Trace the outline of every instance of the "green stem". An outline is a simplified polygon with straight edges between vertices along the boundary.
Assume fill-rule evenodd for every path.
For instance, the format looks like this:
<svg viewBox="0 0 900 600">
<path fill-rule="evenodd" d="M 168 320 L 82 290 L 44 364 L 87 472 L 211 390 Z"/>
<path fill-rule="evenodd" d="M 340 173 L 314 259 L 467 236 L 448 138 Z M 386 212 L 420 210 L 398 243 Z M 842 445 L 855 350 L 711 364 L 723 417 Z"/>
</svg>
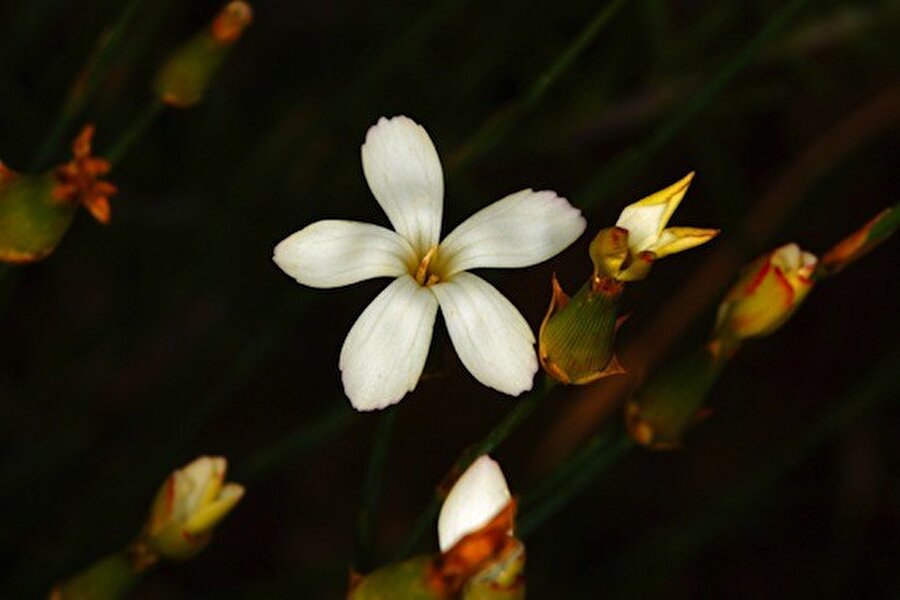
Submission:
<svg viewBox="0 0 900 600">
<path fill-rule="evenodd" d="M 648 595 L 650 588 L 657 585 L 676 569 L 687 562 L 708 544 L 725 532 L 736 519 L 763 500 L 767 491 L 824 443 L 860 417 L 890 402 L 898 402 L 900 395 L 900 348 L 895 348 L 892 354 L 882 360 L 869 372 L 868 376 L 841 399 L 823 410 L 822 414 L 810 427 L 793 437 L 759 463 L 747 477 L 738 481 L 729 489 L 687 516 L 681 518 L 676 522 L 656 530 L 634 545 L 605 569 L 608 578 L 595 573 L 596 581 L 615 581 L 624 588 L 619 590 L 631 597 Z M 642 590 L 635 590 L 633 586 L 640 586 Z"/>
<path fill-rule="evenodd" d="M 357 521 L 357 528 L 356 551 L 354 562 L 355 569 L 359 572 L 364 573 L 369 572 L 375 563 L 375 519 L 378 507 L 382 482 L 386 468 L 388 454 L 398 412 L 398 408 L 392 407 L 380 416 L 371 454 L 362 489 L 362 499 Z"/>
<path fill-rule="evenodd" d="M 109 151 L 102 154 L 111 164 L 114 168 L 120 162 L 122 158 L 144 134 L 162 112 L 165 106 L 158 98 L 154 98 L 138 115 L 116 142 Z"/>
<path fill-rule="evenodd" d="M 328 411 L 320 415 L 312 422 L 306 422 L 272 444 L 255 452 L 234 468 L 233 473 L 234 480 L 245 484 L 250 484 L 263 480 L 276 471 L 282 465 L 300 454 L 318 446 L 346 428 L 355 421 L 356 414 L 348 408 L 346 401 L 335 402 Z"/>
<path fill-rule="evenodd" d="M 31 166 L 31 171 L 38 171 L 44 168 L 70 129 L 72 124 L 82 113 L 85 107 L 93 98 L 109 73 L 127 38 L 126 34 L 139 11 L 144 0 L 129 0 L 108 33 L 103 33 L 97 49 L 83 70 L 84 84 L 77 82 L 70 92 L 48 137 L 40 149 Z"/>
<path fill-rule="evenodd" d="M 517 523 L 517 536 L 525 539 L 586 489 L 599 475 L 618 463 L 636 445 L 629 436 L 623 432 L 619 426 L 606 428 L 594 436 L 583 449 L 570 458 L 560 469 L 562 474 L 551 474 L 545 483 L 539 486 L 534 493 L 525 497 L 522 514 Z"/>
<path fill-rule="evenodd" d="M 140 580 L 142 572 L 137 570 L 129 559 L 126 552 L 119 552 L 102 558 L 68 580 L 56 586 L 50 597 L 59 600 L 115 600 L 126 597 L 129 592 Z"/>
<path fill-rule="evenodd" d="M 392 555 L 391 561 L 403 559 L 412 553 L 427 530 L 432 527 L 447 492 L 447 484 L 453 481 L 467 469 L 479 456 L 492 452 L 512 434 L 534 411 L 556 385 L 555 380 L 545 376 L 543 385 L 518 401 L 501 422 L 477 443 L 464 450 L 451 468 L 442 485 L 438 486 L 425 509 L 420 513 L 410 534 Z"/>
<path fill-rule="evenodd" d="M 809 0 L 793 0 L 781 7 L 779 11 L 768 20 L 760 32 L 746 44 L 738 55 L 726 63 L 724 67 L 682 106 L 641 146 L 626 152 L 615 161 L 609 168 L 605 169 L 587 183 L 574 197 L 574 204 L 585 209 L 594 207 L 599 201 L 618 190 L 621 185 L 643 167 L 653 155 L 670 141 L 717 96 L 721 93 L 738 74 L 747 67 L 772 38 L 783 30 Z"/>
<path fill-rule="evenodd" d="M 527 513 L 534 507 L 557 492 L 561 486 L 588 463 L 593 453 L 606 446 L 614 439 L 614 434 L 619 434 L 611 427 L 606 427 L 591 437 L 585 445 L 552 470 L 547 476 L 523 495 L 520 504 L 520 513 Z"/>
<path fill-rule="evenodd" d="M 2 316 L 6 308 L 11 301 L 17 277 L 17 273 L 14 271 L 14 267 L 8 264 L 0 263 L 0 316 Z"/>
<path fill-rule="evenodd" d="M 504 139 L 515 124 L 533 107 L 537 104 L 593 42 L 627 0 L 612 0 L 600 9 L 575 39 L 543 73 L 537 78 L 524 96 L 511 106 L 494 115 L 463 144 L 459 151 L 452 155 L 448 162 L 448 170 L 453 171 L 460 169 Z"/>
</svg>

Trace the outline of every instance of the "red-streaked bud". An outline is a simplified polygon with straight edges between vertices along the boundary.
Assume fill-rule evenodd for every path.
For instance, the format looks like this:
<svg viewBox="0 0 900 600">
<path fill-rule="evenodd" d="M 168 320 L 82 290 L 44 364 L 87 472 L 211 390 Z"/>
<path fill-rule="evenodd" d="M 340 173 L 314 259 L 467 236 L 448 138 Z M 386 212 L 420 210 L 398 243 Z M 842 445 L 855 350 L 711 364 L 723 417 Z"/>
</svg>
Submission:
<svg viewBox="0 0 900 600">
<path fill-rule="evenodd" d="M 767 335 L 783 324 L 803 301 L 814 285 L 812 277 L 818 261 L 813 254 L 801 250 L 797 244 L 790 243 L 780 247 L 758 258 L 743 270 L 738 280 L 729 291 L 719 308 L 714 337 L 723 340 L 739 340 Z"/>
<path fill-rule="evenodd" d="M 212 79 L 227 55 L 229 50 L 252 22 L 253 12 L 249 3 L 241 1 L 232 1 L 227 4 L 214 19 L 209 27 L 180 46 L 168 57 L 155 78 L 154 90 L 160 101 L 170 106 L 178 108 L 188 108 L 201 102 Z"/>
</svg>

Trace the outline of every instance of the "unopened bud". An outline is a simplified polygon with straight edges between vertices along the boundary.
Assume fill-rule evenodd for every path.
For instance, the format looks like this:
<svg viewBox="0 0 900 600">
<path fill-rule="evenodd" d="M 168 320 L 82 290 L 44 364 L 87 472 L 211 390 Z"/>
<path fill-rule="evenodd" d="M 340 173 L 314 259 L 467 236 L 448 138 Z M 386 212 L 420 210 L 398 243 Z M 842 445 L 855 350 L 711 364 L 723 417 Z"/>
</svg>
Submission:
<svg viewBox="0 0 900 600">
<path fill-rule="evenodd" d="M 614 353 L 615 332 L 622 321 L 617 316 L 618 299 L 624 285 L 607 277 L 594 277 L 580 289 L 574 297 L 569 298 L 562 289 L 554 276 L 552 280 L 552 296 L 550 305 L 539 332 L 539 357 L 544 370 L 557 380 L 567 384 L 587 384 L 603 377 L 619 374 L 624 372 Z"/>
<path fill-rule="evenodd" d="M 153 562 L 159 557 L 176 560 L 189 559 L 202 550 L 208 542 L 216 525 L 235 507 L 244 494 L 244 487 L 224 481 L 227 465 L 225 458 L 205 456 L 172 473 L 158 492 L 143 532 L 136 547 L 145 553 L 147 562 Z"/>
<path fill-rule="evenodd" d="M 815 273 L 817 277 L 832 275 L 842 270 L 847 266 L 864 255 L 891 236 L 900 225 L 900 205 L 896 205 L 882 211 L 858 230 L 840 242 L 824 255 Z"/>
<path fill-rule="evenodd" d="M 214 76 L 227 55 L 230 48 L 240 37 L 252 21 L 252 9 L 248 3 L 240 1 L 233 1 L 226 5 L 212 22 L 211 26 L 180 46 L 170 55 L 157 74 L 154 85 L 154 91 L 163 103 L 178 108 L 188 108 L 201 102 Z"/>
<path fill-rule="evenodd" d="M 796 244 L 790 243 L 780 247 L 758 258 L 743 270 L 738 280 L 732 287 L 719 307 L 714 337 L 723 340 L 739 340 L 767 335 L 783 324 L 803 301 L 814 285 L 812 277 L 818 260 L 813 254 L 803 251 Z"/>
<path fill-rule="evenodd" d="M 352 576 L 348 598 L 355 600 L 368 600 L 395 598 L 488 600 L 492 599 L 517 600 L 524 597 L 525 586 L 524 579 L 525 550 L 523 544 L 513 536 L 516 502 L 511 499 L 505 478 L 498 464 L 484 454 L 473 462 L 452 487 L 442 508 L 438 523 L 440 554 L 416 557 L 403 562 L 389 565 L 368 574 Z"/>
<path fill-rule="evenodd" d="M 627 428 L 630 435 L 636 442 L 654 449 L 671 449 L 680 446 L 684 433 L 694 424 L 706 416 L 707 412 L 703 407 L 706 397 L 715 382 L 727 356 L 714 346 L 706 346 L 664 367 L 652 375 L 626 405 L 625 414 Z"/>
</svg>

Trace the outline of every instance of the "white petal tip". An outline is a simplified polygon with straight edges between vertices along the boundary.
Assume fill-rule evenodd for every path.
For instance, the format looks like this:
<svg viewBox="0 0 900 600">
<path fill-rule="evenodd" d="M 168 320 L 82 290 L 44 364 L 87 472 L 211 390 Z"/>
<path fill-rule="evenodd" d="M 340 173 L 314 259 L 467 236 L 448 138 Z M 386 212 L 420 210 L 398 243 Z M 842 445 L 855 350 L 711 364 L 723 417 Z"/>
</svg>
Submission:
<svg viewBox="0 0 900 600">
<path fill-rule="evenodd" d="M 487 455 L 483 455 L 474 461 L 453 486 L 444 503 L 438 521 L 438 533 L 440 549 L 445 552 L 454 546 L 460 539 L 484 526 L 507 505 L 511 497 L 506 480 L 498 463 Z"/>
</svg>

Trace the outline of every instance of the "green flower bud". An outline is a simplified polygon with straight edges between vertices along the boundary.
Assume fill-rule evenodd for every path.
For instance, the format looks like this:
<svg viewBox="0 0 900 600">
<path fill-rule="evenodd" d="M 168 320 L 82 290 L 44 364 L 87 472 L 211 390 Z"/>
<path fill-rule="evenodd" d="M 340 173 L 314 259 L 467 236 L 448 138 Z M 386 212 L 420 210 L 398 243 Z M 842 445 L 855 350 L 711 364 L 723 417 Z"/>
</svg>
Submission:
<svg viewBox="0 0 900 600">
<path fill-rule="evenodd" d="M 627 404 L 625 412 L 627 429 L 632 438 L 640 444 L 656 449 L 672 449 L 680 446 L 683 435 L 689 427 L 706 416 L 703 405 L 723 366 L 728 355 L 718 344 L 711 344 L 683 357 L 661 369 L 650 378 Z"/>
<path fill-rule="evenodd" d="M 615 333 L 621 321 L 617 317 L 618 299 L 624 286 L 613 279 L 595 276 L 571 299 L 564 293 L 554 275 L 552 282 L 552 299 L 539 333 L 539 356 L 542 366 L 549 375 L 566 384 L 586 384 L 604 377 L 624 372 L 614 353 Z"/>
<path fill-rule="evenodd" d="M 432 586 L 428 576 L 431 570 L 433 558 L 429 555 L 423 555 L 402 562 L 389 565 L 357 579 L 351 583 L 351 589 L 348 595 L 348 600 L 387 600 L 395 598 L 407 598 L 411 600 L 434 600 L 443 598 L 439 589 Z"/>
<path fill-rule="evenodd" d="M 240 1 L 233 1 L 226 5 L 217 16 L 210 27 L 183 44 L 174 51 L 162 66 L 155 79 L 154 90 L 156 94 L 163 103 L 178 108 L 187 108 L 198 104 L 203 98 L 210 83 L 226 56 L 230 48 L 239 38 L 252 21 L 252 9 L 248 3 Z"/>
<path fill-rule="evenodd" d="M 27 263 L 43 259 L 55 249 L 71 224 L 77 204 L 60 202 L 54 198 L 53 191 L 56 181 L 51 174 L 36 176 L 18 176 L 0 166 L 0 261 L 11 263 Z"/>
</svg>

